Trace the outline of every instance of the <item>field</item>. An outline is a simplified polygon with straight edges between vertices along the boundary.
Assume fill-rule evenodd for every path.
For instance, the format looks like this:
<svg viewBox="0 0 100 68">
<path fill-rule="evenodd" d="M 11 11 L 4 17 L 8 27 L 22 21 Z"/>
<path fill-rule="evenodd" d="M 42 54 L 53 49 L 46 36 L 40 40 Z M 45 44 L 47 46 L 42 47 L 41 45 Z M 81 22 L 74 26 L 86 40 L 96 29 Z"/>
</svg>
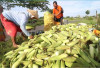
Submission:
<svg viewBox="0 0 100 68">
<path fill-rule="evenodd" d="M 94 25 L 98 24 L 97 23 L 95 18 L 91 19 L 93 20 L 83 19 L 80 21 L 75 23 L 77 24 L 80 23 L 85 23 L 89 25 L 92 25 L 90 24 Z"/>
</svg>

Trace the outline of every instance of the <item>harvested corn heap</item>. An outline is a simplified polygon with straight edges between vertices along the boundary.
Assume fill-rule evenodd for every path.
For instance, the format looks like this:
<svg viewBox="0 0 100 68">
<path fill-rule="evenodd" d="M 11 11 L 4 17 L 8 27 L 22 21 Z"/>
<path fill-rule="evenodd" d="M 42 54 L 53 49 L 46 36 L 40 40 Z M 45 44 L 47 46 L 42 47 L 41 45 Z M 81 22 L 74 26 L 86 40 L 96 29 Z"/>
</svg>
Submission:
<svg viewBox="0 0 100 68">
<path fill-rule="evenodd" d="M 40 68 L 38 67 L 43 68 L 57 68 L 74 67 L 72 68 L 79 67 L 99 67 L 100 65 L 100 47 L 98 43 L 99 38 L 96 37 L 93 33 L 88 31 L 88 28 L 90 28 L 93 26 L 78 26 L 74 24 L 67 24 L 69 25 L 65 25 L 53 26 L 50 30 L 45 32 L 45 33 L 38 35 L 35 36 L 35 38 L 25 42 L 23 42 L 19 48 L 15 50 L 13 50 L 5 54 L 6 59 L 5 60 L 2 65 L 2 67 L 6 66 L 10 68 Z"/>
<path fill-rule="evenodd" d="M 46 11 L 44 14 L 44 31 L 48 31 L 50 28 L 51 30 L 51 28 L 54 24 L 54 18 L 53 14 L 49 13 L 51 12 Z"/>
</svg>

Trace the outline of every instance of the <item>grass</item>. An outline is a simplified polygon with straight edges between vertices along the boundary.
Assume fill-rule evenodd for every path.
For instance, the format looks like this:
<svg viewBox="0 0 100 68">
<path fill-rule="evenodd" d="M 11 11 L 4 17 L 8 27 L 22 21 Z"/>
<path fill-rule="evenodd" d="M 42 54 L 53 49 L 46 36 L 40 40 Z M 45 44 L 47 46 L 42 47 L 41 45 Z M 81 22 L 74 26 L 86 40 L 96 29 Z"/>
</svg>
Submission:
<svg viewBox="0 0 100 68">
<path fill-rule="evenodd" d="M 70 17 L 72 18 L 63 18 L 66 19 L 69 21 L 78 20 L 82 19 L 80 18 L 76 18 Z"/>
<path fill-rule="evenodd" d="M 11 40 L 10 40 L 6 42 L 0 42 L 0 64 L 2 62 L 4 58 L 4 54 L 9 51 L 15 48 L 12 47 L 12 45 Z"/>
<path fill-rule="evenodd" d="M 93 20 L 89 20 L 85 18 L 84 17 L 81 21 L 77 22 L 76 23 L 76 24 L 81 23 L 86 23 L 88 25 L 96 25 L 97 23 L 95 17 Z"/>
</svg>

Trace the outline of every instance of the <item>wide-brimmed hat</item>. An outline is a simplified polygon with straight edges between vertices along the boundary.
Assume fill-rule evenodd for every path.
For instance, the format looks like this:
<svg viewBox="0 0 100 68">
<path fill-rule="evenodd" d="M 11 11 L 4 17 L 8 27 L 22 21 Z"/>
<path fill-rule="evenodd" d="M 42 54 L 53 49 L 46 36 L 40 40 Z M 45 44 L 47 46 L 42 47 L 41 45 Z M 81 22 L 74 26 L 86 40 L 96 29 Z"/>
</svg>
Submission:
<svg viewBox="0 0 100 68">
<path fill-rule="evenodd" d="M 31 15 L 32 13 L 32 17 L 33 15 L 37 20 L 38 18 L 38 11 L 29 9 L 27 10 Z"/>
</svg>

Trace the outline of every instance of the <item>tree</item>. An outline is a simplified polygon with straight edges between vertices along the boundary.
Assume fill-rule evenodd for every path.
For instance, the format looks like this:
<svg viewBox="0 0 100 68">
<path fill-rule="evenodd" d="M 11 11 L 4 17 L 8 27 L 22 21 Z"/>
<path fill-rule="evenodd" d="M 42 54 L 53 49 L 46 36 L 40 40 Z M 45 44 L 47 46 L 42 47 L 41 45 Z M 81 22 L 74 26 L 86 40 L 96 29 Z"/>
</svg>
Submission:
<svg viewBox="0 0 100 68">
<path fill-rule="evenodd" d="M 88 16 L 90 13 L 90 11 L 88 10 L 85 12 Z"/>
<path fill-rule="evenodd" d="M 70 16 L 65 17 L 68 18 L 70 18 Z"/>
<path fill-rule="evenodd" d="M 53 9 L 49 9 L 47 10 L 51 13 L 53 13 Z"/>
<path fill-rule="evenodd" d="M 0 5 L 3 5 L 4 8 L 10 9 L 11 7 L 18 6 L 26 7 L 32 9 L 36 8 L 43 11 L 48 9 L 48 5 L 47 7 L 48 1 L 46 0 L 0 0 Z"/>
<path fill-rule="evenodd" d="M 81 16 L 79 15 L 77 15 L 77 18 L 81 18 Z"/>
</svg>

